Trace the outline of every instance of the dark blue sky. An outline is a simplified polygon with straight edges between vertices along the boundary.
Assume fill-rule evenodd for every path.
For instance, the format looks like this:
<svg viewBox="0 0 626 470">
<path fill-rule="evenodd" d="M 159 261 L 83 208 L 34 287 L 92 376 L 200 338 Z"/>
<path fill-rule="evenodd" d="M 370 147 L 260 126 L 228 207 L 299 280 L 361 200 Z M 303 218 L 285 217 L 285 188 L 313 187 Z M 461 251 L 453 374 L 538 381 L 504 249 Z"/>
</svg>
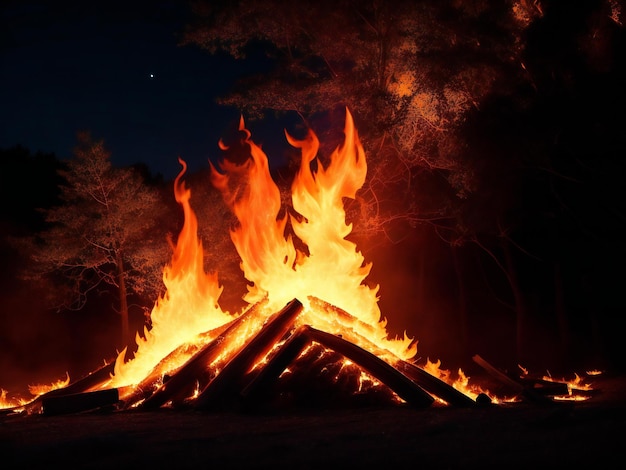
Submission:
<svg viewBox="0 0 626 470">
<path fill-rule="evenodd" d="M 170 179 L 180 171 L 179 156 L 189 162 L 190 172 L 208 165 L 207 160 L 218 154 L 217 140 L 239 119 L 239 111 L 218 106 L 214 98 L 225 91 L 246 65 L 213 57 L 196 47 L 176 45 L 188 14 L 184 2 L 156 0 L 152 2 L 127 2 L 7 1 L 0 9 L 0 149 L 20 144 L 33 151 L 53 152 L 60 158 L 69 157 L 76 142 L 76 132 L 89 130 L 95 139 L 103 139 L 116 165 L 145 161 L 153 172 Z"/>
</svg>

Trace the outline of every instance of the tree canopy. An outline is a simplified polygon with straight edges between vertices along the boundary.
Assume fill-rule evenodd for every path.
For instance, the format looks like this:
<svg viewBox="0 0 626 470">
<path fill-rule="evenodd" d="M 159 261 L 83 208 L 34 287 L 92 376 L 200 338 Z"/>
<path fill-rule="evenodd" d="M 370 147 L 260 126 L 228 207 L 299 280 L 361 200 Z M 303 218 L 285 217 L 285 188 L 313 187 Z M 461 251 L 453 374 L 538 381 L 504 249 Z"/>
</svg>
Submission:
<svg viewBox="0 0 626 470">
<path fill-rule="evenodd" d="M 52 275 L 64 288 L 57 291 L 56 300 L 58 308 L 81 309 L 92 293 L 110 286 L 116 290 L 121 318 L 123 339 L 126 345 L 129 341 L 128 312 L 128 295 L 156 299 L 162 288 L 162 268 L 169 258 L 165 234 L 159 225 L 159 193 L 147 184 L 134 169 L 113 167 L 103 141 L 94 141 L 88 133 L 79 133 L 74 158 L 65 162 L 66 167 L 58 172 L 63 180 L 60 190 L 60 204 L 45 211 L 45 219 L 49 228 L 41 232 L 36 238 L 31 276 Z"/>
</svg>

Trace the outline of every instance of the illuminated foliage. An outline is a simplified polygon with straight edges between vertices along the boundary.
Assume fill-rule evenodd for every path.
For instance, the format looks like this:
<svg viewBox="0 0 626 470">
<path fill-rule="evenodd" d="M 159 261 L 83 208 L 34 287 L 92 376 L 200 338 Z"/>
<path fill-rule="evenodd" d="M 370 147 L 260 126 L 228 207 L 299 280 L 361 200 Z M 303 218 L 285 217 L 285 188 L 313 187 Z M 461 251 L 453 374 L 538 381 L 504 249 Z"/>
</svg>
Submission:
<svg viewBox="0 0 626 470">
<path fill-rule="evenodd" d="M 81 309 L 92 293 L 111 285 L 117 290 L 124 342 L 129 339 L 128 300 L 129 295 L 155 298 L 162 288 L 161 271 L 169 255 L 163 231 L 159 229 L 157 214 L 160 206 L 157 192 L 148 186 L 134 170 L 129 168 L 122 169 L 113 167 L 103 141 L 93 141 L 88 133 L 80 133 L 73 160 L 67 161 L 66 168 L 59 172 L 64 181 L 60 187 L 62 204 L 46 210 L 46 221 L 51 228 L 41 233 L 36 248 L 32 276 L 47 275 L 54 276 L 61 281 L 56 299 L 58 308 Z"/>
<path fill-rule="evenodd" d="M 520 56 L 523 51 L 521 36 L 528 25 L 540 12 L 532 2 L 507 1 L 494 6 L 490 2 L 430 1 L 316 1 L 290 2 L 253 0 L 216 5 L 212 2 L 195 2 L 195 21 L 186 31 L 183 43 L 199 45 L 211 53 L 225 52 L 238 59 L 263 57 L 264 70 L 246 80 L 230 95 L 222 99 L 222 103 L 238 107 L 251 116 L 259 116 L 268 110 L 283 112 L 294 111 L 313 124 L 319 115 L 346 105 L 354 112 L 368 153 L 383 169 L 389 182 L 399 177 L 410 181 L 412 168 L 447 171 L 451 183 L 460 195 L 471 190 L 470 176 L 458 154 L 462 146 L 455 133 L 470 111 L 479 108 L 483 99 L 497 88 L 516 86 L 510 78 L 523 72 Z M 401 161 L 400 165 L 392 164 L 389 159 Z"/>
</svg>

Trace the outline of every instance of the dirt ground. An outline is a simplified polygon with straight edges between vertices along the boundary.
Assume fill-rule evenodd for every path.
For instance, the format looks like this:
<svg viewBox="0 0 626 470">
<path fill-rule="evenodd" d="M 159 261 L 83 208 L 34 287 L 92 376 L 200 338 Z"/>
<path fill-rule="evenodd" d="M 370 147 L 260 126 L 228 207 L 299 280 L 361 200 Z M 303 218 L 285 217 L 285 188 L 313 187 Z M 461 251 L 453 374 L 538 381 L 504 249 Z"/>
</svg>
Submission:
<svg viewBox="0 0 626 470">
<path fill-rule="evenodd" d="M 604 377 L 594 384 L 599 394 L 584 402 L 543 405 L 522 403 L 465 409 L 435 406 L 419 409 L 402 406 L 362 407 L 331 409 L 300 409 L 278 412 L 202 412 L 190 410 L 126 411 L 94 412 L 59 416 L 0 414 L 0 451 L 2 468 L 31 468 L 35 465 L 62 466 L 69 468 L 171 468 L 175 469 L 211 467 L 224 468 L 370 468 L 397 465 L 427 468 L 522 468 L 551 465 L 599 468 L 623 461 L 626 430 L 626 377 Z"/>
</svg>

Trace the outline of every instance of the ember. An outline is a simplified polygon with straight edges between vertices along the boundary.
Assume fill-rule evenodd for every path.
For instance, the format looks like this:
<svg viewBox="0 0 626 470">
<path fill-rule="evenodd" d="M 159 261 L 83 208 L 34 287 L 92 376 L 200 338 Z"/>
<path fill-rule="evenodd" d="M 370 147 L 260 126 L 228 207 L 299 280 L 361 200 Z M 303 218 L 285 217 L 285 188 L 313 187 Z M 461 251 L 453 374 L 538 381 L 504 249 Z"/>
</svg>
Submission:
<svg viewBox="0 0 626 470">
<path fill-rule="evenodd" d="M 342 198 L 354 198 L 366 179 L 367 163 L 350 113 L 346 112 L 344 144 L 332 154 L 327 168 L 317 158 L 319 143 L 313 131 L 300 141 L 287 135 L 288 142 L 302 151 L 301 165 L 292 186 L 293 214 L 281 216 L 280 192 L 270 175 L 267 156 L 251 139 L 242 119 L 239 126 L 250 149 L 250 158 L 240 166 L 224 160 L 221 168 L 212 168 L 212 179 L 239 220 L 239 225 L 230 234 L 241 260 L 241 268 L 250 285 L 244 299 L 249 305 L 240 312 L 224 312 L 218 303 L 222 290 L 216 274 L 203 271 L 203 246 L 197 235 L 198 222 L 190 204 L 191 193 L 182 180 L 186 170 L 185 161 L 174 185 L 175 198 L 184 211 L 184 221 L 171 261 L 162 272 L 167 293 L 157 300 L 151 314 L 152 328 L 137 338 L 137 350 L 132 358 L 126 358 L 126 351 L 90 375 L 55 391 L 41 390 L 33 401 L 9 405 L 31 413 L 57 414 L 109 406 L 119 409 L 191 406 L 200 409 L 222 408 L 239 404 L 255 405 L 269 399 L 279 383 L 288 384 L 300 370 L 316 380 L 326 373 L 333 384 L 353 395 L 383 397 L 384 401 L 425 408 L 436 402 L 459 407 L 502 401 L 471 383 L 461 370 L 456 381 L 434 361 L 420 367 L 414 362 L 417 349 L 413 338 L 390 338 L 378 305 L 378 288 L 369 288 L 364 282 L 371 267 L 348 237 L 352 227 L 347 224 Z M 533 382 L 532 394 L 526 385 L 498 372 L 478 356 L 475 361 L 508 385 L 515 396 L 529 397 L 572 394 L 573 388 L 556 381 Z M 286 231 L 287 223 L 307 250 L 299 251 Z M 246 186 L 235 188 L 230 179 L 234 176 Z"/>
</svg>

